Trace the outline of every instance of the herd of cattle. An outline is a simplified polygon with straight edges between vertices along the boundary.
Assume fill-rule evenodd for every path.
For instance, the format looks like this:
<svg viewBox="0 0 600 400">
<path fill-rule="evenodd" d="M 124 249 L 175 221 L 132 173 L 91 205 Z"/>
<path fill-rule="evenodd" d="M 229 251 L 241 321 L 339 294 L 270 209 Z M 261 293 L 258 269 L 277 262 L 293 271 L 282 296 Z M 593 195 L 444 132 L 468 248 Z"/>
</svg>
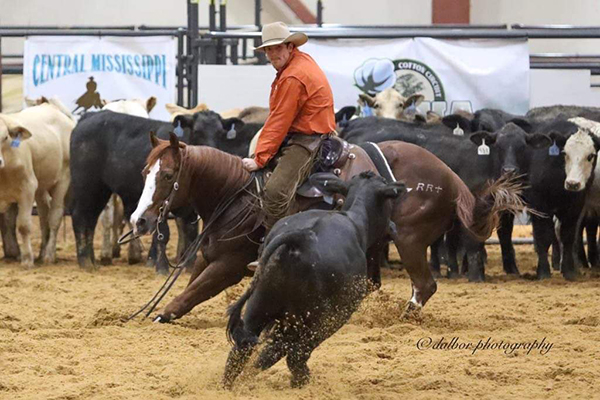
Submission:
<svg viewBox="0 0 600 400">
<path fill-rule="evenodd" d="M 40 218 L 42 238 L 39 260 L 52 263 L 55 259 L 56 236 L 67 197 L 67 207 L 72 214 L 79 264 L 84 267 L 94 266 L 93 236 L 101 211 L 109 204 L 102 217 L 104 234 L 101 262 L 105 264 L 120 253 L 116 238 L 135 209 L 144 185 L 141 173 L 151 148 L 148 133 L 153 132 L 165 140 L 173 130 L 187 144 L 209 146 L 240 156 L 248 155 L 250 143 L 267 118 L 268 110 L 258 107 L 218 114 L 201 105 L 192 110 L 172 105 L 166 106 L 172 115 L 171 123 L 149 119 L 148 114 L 157 100 L 151 98 L 146 101 L 136 100 L 113 102 L 105 106 L 106 111 L 87 113 L 77 122 L 66 108 L 56 99 L 42 101 L 16 114 L 1 114 L 0 193 L 0 211 L 5 213 L 0 219 L 5 257 L 20 258 L 23 266 L 32 267 L 34 260 L 30 239 L 31 211 L 35 201 Z M 361 95 L 358 109 L 371 109 L 373 116 L 357 117 L 357 107 L 345 107 L 336 114 L 339 135 L 352 144 L 398 140 L 422 146 L 447 164 L 475 194 L 482 191 L 489 182 L 505 174 L 519 174 L 525 187 L 524 197 L 530 207 L 536 251 L 538 255 L 537 278 L 549 277 L 548 248 L 553 245 L 553 268 L 561 270 L 566 279 L 576 279 L 578 266 L 600 267 L 596 243 L 597 217 L 600 206 L 600 184 L 594 172 L 600 141 L 600 108 L 568 106 L 534 108 L 524 116 L 511 115 L 500 110 L 482 109 L 473 114 L 459 113 L 441 117 L 431 113 L 422 116 L 417 107 L 423 96 L 416 95 L 406 100 L 392 88 L 373 97 Z M 431 247 L 431 268 L 436 275 L 440 273 L 440 249 L 445 239 L 448 246 L 462 245 L 465 255 L 461 272 L 458 260 L 448 257 L 448 277 L 465 271 L 470 281 L 483 281 L 485 256 L 482 244 L 463 234 L 461 226 L 456 226 Z M 501 218 L 498 231 L 504 270 L 509 274 L 519 274 L 511 239 L 514 216 L 508 213 Z M 179 251 L 197 235 L 196 216 L 191 208 L 176 210 L 181 236 Z M 165 250 L 169 230 L 165 228 L 166 236 L 150 249 L 149 260 L 161 272 L 168 271 Z M 141 261 L 141 250 L 138 240 L 130 244 L 128 259 L 132 264 Z M 587 258 L 580 235 L 585 227 L 589 236 Z M 21 246 L 17 245 L 16 229 L 21 237 Z"/>
<path fill-rule="evenodd" d="M 534 108 L 523 117 L 492 109 L 443 116 L 419 113 L 420 94 L 407 99 L 390 89 L 373 97 L 361 95 L 358 107 L 345 107 L 336 114 L 339 136 L 351 144 L 382 143 L 378 152 L 392 164 L 402 162 L 415 169 L 443 171 L 457 181 L 469 200 L 466 206 L 453 192 L 424 181 L 409 189 L 401 182 L 390 183 L 368 171 L 345 182 L 331 174 L 313 176 L 310 181 L 322 194 L 346 196 L 342 212 L 314 210 L 296 214 L 275 225 L 266 239 L 255 278 L 246 293 L 229 309 L 228 335 L 234 344 L 225 369 L 225 385 L 230 386 L 245 366 L 262 330 L 270 330 L 271 340 L 255 363 L 264 370 L 287 354 L 293 385 L 300 386 L 308 381 L 307 361 L 312 351 L 346 322 L 380 277 L 373 273 L 368 249 L 394 235 L 393 200 L 412 190 L 424 193 L 437 191 L 457 215 L 468 209 L 470 218 L 451 216 L 456 221 L 431 247 L 430 269 L 440 277 L 441 248 L 446 247 L 447 277 L 465 274 L 471 282 L 485 280 L 485 253 L 483 235 L 474 235 L 475 217 L 486 215 L 486 226 L 499 213 L 498 231 L 506 274 L 520 274 L 511 239 L 515 214 L 499 211 L 500 197 L 519 199 L 505 210 L 523 209 L 517 191 L 528 205 L 538 258 L 537 277 L 543 279 L 552 275 L 547 251 L 553 245 L 552 264 L 568 281 L 580 277 L 579 267 L 600 268 L 596 237 L 600 207 L 600 174 L 597 156 L 600 146 L 600 108 L 565 106 Z M 20 258 L 23 267 L 32 267 L 35 261 L 31 244 L 31 215 L 35 203 L 41 226 L 40 262 L 55 263 L 57 234 L 65 209 L 71 213 L 79 266 L 90 268 L 95 265 L 93 239 L 97 222 L 102 219 L 104 231 L 101 262 L 106 264 L 119 255 L 118 237 L 137 207 L 145 187 L 143 174 L 149 155 L 169 148 L 178 154 L 184 142 L 198 150 L 214 148 L 239 157 L 249 155 L 269 111 L 258 106 L 219 114 L 202 105 L 192 110 L 168 104 L 172 122 L 150 120 L 149 113 L 157 99 L 119 101 L 107 104 L 102 111 L 86 113 L 77 121 L 59 100 L 43 98 L 17 114 L 0 114 L 0 220 L 5 258 Z M 198 237 L 198 209 L 191 203 L 173 210 L 180 233 L 179 254 Z M 168 224 L 160 220 L 148 258 L 160 273 L 169 271 L 165 245 L 169 238 Z M 410 270 L 414 298 L 421 307 L 435 291 L 435 282 L 428 293 L 418 293 L 428 282 L 417 282 Z M 140 242 L 131 240 L 128 257 L 130 264 L 142 261 Z M 180 313 L 162 313 L 160 323 L 184 315 L 197 301 Z M 300 319 L 278 324 L 275 320 L 281 311 Z M 414 210 L 436 207 L 421 197 Z M 385 148 L 397 143 L 392 161 Z M 589 248 L 586 256 L 582 237 L 585 228 Z M 479 201 L 493 192 L 493 202 Z M 22 239 L 19 247 L 16 231 Z M 294 269 L 282 267 L 294 263 Z"/>
</svg>

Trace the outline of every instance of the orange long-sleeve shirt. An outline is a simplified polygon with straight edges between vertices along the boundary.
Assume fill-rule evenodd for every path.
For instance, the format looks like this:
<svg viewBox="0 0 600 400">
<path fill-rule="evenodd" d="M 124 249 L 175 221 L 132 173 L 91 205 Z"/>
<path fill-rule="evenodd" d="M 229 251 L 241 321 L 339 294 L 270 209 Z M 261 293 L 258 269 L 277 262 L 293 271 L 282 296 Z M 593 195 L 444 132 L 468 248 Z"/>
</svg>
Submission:
<svg viewBox="0 0 600 400">
<path fill-rule="evenodd" d="M 310 134 L 324 134 L 332 132 L 335 128 L 335 121 L 333 97 L 331 88 L 324 73 L 316 63 L 309 55 L 298 50 L 294 49 L 286 66 L 278 72 L 272 84 L 269 102 L 270 112 L 258 141 L 254 158 L 261 169 L 278 151 L 288 132 Z"/>
</svg>

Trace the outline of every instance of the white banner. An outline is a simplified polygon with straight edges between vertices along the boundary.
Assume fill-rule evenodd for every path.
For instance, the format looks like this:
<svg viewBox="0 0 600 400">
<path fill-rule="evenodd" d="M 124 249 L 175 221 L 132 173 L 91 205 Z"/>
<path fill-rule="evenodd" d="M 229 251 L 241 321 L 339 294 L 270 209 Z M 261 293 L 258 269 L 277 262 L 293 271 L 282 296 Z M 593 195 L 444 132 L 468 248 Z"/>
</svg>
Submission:
<svg viewBox="0 0 600 400">
<path fill-rule="evenodd" d="M 529 56 L 527 40 L 442 40 L 425 38 L 386 40 L 380 39 L 334 40 L 311 40 L 300 49 L 311 55 L 325 72 L 332 87 L 336 109 L 349 105 L 356 105 L 359 93 L 364 92 L 372 95 L 394 85 L 405 98 L 416 93 L 424 94 L 426 100 L 419 108 L 425 111 L 432 110 L 443 116 L 458 110 L 475 111 L 482 108 L 495 108 L 517 114 L 525 114 L 529 108 Z"/>
<path fill-rule="evenodd" d="M 138 98 L 146 99 L 154 95 L 157 99 L 157 104 L 150 114 L 153 119 L 169 120 L 169 115 L 165 108 L 165 103 L 175 103 L 176 83 L 176 39 L 168 36 L 136 37 L 33 36 L 29 36 L 25 42 L 24 57 L 24 95 L 29 98 L 50 97 L 58 97 L 75 115 L 87 111 L 96 111 L 102 107 L 102 100 L 107 101 Z"/>
</svg>

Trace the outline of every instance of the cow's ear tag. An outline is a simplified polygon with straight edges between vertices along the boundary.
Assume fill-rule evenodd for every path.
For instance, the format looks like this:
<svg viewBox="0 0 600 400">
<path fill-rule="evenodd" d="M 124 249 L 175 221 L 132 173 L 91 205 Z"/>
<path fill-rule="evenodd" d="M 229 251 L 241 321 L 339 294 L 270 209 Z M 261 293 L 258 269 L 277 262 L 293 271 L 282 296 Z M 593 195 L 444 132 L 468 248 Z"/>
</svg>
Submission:
<svg viewBox="0 0 600 400">
<path fill-rule="evenodd" d="M 175 135 L 180 138 L 183 137 L 184 133 L 184 132 L 181 126 L 181 121 L 178 121 L 177 127 L 174 130 Z"/>
<path fill-rule="evenodd" d="M 21 136 L 19 133 L 18 135 L 11 143 L 11 147 L 16 148 L 18 148 L 20 146 L 21 140 Z"/>
<path fill-rule="evenodd" d="M 226 138 L 229 140 L 235 139 L 237 134 L 237 133 L 235 129 L 235 124 L 232 124 L 232 126 L 228 132 Z"/>
<path fill-rule="evenodd" d="M 482 143 L 478 148 L 478 155 L 484 155 L 486 156 L 490 154 L 490 148 L 485 143 L 485 139 L 482 139 Z"/>
<path fill-rule="evenodd" d="M 548 154 L 551 156 L 557 156 L 560 154 L 560 150 L 555 141 L 554 141 L 552 146 L 549 147 Z"/>
<path fill-rule="evenodd" d="M 464 131 L 460 127 L 458 123 L 455 129 L 454 127 L 453 134 L 459 136 L 464 136 Z M 489 155 L 489 152 L 488 153 Z"/>
<path fill-rule="evenodd" d="M 373 116 L 373 112 L 370 106 L 366 105 L 363 108 L 363 116 L 366 117 Z"/>
</svg>

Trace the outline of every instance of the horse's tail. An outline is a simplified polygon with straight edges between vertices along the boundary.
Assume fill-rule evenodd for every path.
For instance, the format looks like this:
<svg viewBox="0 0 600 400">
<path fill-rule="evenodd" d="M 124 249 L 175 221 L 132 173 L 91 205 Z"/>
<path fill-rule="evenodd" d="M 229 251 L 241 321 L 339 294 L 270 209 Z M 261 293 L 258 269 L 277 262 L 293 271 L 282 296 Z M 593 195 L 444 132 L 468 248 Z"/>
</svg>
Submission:
<svg viewBox="0 0 600 400">
<path fill-rule="evenodd" d="M 521 196 L 523 189 L 523 185 L 519 182 L 520 176 L 503 176 L 489 185 L 480 195 L 474 196 L 462 181 L 459 189 L 459 193 L 456 203 L 456 209 L 457 215 L 460 221 L 477 240 L 482 242 L 489 238 L 493 231 L 497 226 L 499 222 L 501 213 L 506 212 L 516 214 L 526 210 L 526 205 Z"/>
</svg>

